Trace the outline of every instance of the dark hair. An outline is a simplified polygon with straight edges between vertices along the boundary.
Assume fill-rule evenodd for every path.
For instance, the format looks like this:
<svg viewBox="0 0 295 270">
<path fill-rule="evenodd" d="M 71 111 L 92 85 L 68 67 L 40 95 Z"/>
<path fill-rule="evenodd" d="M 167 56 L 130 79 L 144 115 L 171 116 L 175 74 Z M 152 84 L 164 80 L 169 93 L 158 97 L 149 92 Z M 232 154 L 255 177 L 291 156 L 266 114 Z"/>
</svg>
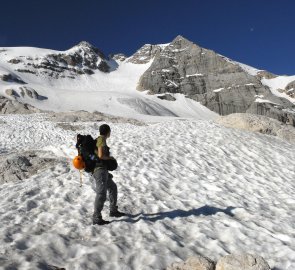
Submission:
<svg viewBox="0 0 295 270">
<path fill-rule="evenodd" d="M 102 135 L 106 136 L 111 130 L 109 125 L 105 124 L 104 124 L 100 126 L 99 129 L 100 135 Z"/>
</svg>

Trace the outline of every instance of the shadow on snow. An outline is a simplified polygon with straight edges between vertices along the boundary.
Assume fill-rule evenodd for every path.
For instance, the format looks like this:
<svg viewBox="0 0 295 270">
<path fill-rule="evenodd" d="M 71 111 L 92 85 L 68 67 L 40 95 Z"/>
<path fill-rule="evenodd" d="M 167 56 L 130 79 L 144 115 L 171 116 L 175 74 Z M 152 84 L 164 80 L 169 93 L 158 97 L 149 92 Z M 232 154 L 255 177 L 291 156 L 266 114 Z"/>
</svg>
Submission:
<svg viewBox="0 0 295 270">
<path fill-rule="evenodd" d="M 231 206 L 224 209 L 206 205 L 197 209 L 185 210 L 181 210 L 179 209 L 165 212 L 161 212 L 148 214 L 142 212 L 134 215 L 127 215 L 128 218 L 117 220 L 111 221 L 114 222 L 120 222 L 124 221 L 126 222 L 135 223 L 141 220 L 153 222 L 165 219 L 166 218 L 172 219 L 179 218 L 184 218 L 192 216 L 210 216 L 214 215 L 218 213 L 223 213 L 229 216 L 234 217 L 234 214 L 231 212 L 236 208 Z"/>
</svg>

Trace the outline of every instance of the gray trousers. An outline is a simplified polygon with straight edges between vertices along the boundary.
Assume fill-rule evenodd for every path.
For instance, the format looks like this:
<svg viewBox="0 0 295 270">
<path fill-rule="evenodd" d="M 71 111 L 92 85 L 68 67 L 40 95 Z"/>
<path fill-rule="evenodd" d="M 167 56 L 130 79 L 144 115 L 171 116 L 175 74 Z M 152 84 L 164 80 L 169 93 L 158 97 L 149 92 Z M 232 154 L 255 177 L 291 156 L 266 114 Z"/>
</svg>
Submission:
<svg viewBox="0 0 295 270">
<path fill-rule="evenodd" d="M 96 168 L 92 176 L 92 186 L 96 194 L 94 206 L 94 212 L 93 217 L 94 219 L 99 218 L 101 218 L 101 212 L 103 208 L 104 204 L 106 200 L 107 192 L 108 190 L 109 195 L 110 207 L 110 211 L 116 211 L 117 209 L 117 186 L 115 182 L 113 181 L 112 176 L 106 169 L 102 168 Z"/>
</svg>

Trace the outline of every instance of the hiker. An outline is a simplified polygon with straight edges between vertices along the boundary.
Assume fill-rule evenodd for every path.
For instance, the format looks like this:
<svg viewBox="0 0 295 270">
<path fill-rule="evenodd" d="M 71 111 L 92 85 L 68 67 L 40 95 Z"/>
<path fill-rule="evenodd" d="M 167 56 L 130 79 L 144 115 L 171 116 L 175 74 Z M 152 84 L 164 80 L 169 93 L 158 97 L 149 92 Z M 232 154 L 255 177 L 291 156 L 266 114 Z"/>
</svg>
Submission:
<svg viewBox="0 0 295 270">
<path fill-rule="evenodd" d="M 126 215 L 118 210 L 117 203 L 117 186 L 113 179 L 113 175 L 108 172 L 107 164 L 105 163 L 114 159 L 110 154 L 109 148 L 107 145 L 106 140 L 110 137 L 111 131 L 110 126 L 106 124 L 102 124 L 99 129 L 100 135 L 97 139 L 96 148 L 95 152 L 101 161 L 97 163 L 93 172 L 92 179 L 92 184 L 94 189 L 96 193 L 96 196 L 94 205 L 93 224 L 103 225 L 105 224 L 109 224 L 110 222 L 103 219 L 101 214 L 104 204 L 106 200 L 106 196 L 107 190 L 109 194 L 110 208 L 110 217 L 121 217 Z"/>
</svg>

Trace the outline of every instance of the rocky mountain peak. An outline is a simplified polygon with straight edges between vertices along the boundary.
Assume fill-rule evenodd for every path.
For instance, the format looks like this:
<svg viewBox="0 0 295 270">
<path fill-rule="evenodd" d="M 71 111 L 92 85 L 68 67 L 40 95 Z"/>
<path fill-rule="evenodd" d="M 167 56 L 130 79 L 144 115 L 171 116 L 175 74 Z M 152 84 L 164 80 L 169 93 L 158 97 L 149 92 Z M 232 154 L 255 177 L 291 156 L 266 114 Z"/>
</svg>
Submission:
<svg viewBox="0 0 295 270">
<path fill-rule="evenodd" d="M 26 57 L 20 56 L 9 60 L 8 62 L 11 64 L 16 65 L 15 71 L 22 73 L 27 73 L 37 75 L 35 76 L 44 75 L 54 79 L 62 78 L 68 78 L 75 79 L 79 75 L 85 74 L 92 75 L 95 70 L 99 70 L 103 72 L 109 72 L 111 68 L 110 68 L 108 60 L 105 56 L 100 50 L 84 40 L 70 49 L 66 51 L 53 53 L 42 56 L 30 57 Z"/>
<path fill-rule="evenodd" d="M 153 54 L 154 59 L 151 65 L 141 77 L 138 86 L 138 90 L 149 90 L 150 94 L 181 93 L 197 101 L 221 115 L 225 115 L 238 112 L 242 113 L 247 112 L 265 115 L 284 121 L 285 121 L 287 112 L 283 108 L 293 109 L 294 106 L 287 100 L 279 98 L 271 93 L 270 89 L 261 83 L 261 79 L 257 76 L 253 75 L 241 68 L 239 64 L 210 50 L 205 49 L 197 45 L 181 36 L 177 36 L 171 43 Z M 152 47 L 146 45 L 134 55 L 139 59 L 145 54 L 151 55 Z M 295 120 L 295 114 L 291 117 Z"/>
<path fill-rule="evenodd" d="M 195 46 L 199 47 L 199 46 L 182 36 L 180 35 L 178 35 L 178 36 L 174 38 L 170 44 L 170 46 L 178 47 L 179 48 Z"/>
<path fill-rule="evenodd" d="M 193 43 L 186 38 L 181 35 L 176 36 L 174 39 L 173 39 L 171 43 L 183 41 L 184 42 L 186 42 Z"/>
<path fill-rule="evenodd" d="M 145 64 L 151 61 L 157 54 L 163 50 L 163 48 L 159 45 L 144 44 L 140 49 L 136 51 L 136 53 L 131 56 L 127 61 L 128 62 L 136 64 Z"/>
<path fill-rule="evenodd" d="M 82 41 L 80 42 L 76 45 L 76 46 L 88 48 L 95 48 L 92 44 L 86 41 Z"/>
<path fill-rule="evenodd" d="M 69 52 L 73 51 L 77 51 L 77 53 L 83 53 L 81 52 L 88 54 L 97 54 L 100 58 L 105 59 L 107 59 L 106 58 L 102 51 L 97 48 L 88 42 L 86 41 L 82 41 L 76 45 L 69 50 L 67 51 Z"/>
</svg>

